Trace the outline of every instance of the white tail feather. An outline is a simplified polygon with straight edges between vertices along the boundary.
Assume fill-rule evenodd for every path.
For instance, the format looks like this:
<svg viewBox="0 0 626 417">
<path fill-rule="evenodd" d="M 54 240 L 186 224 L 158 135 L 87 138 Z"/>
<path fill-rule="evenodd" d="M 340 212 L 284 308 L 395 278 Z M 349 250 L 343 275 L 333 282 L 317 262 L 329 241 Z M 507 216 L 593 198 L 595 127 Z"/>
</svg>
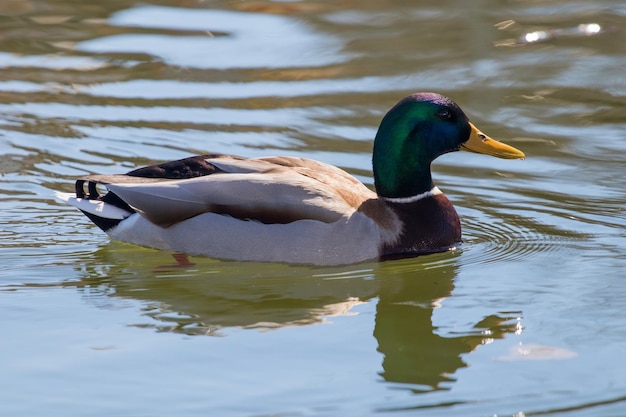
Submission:
<svg viewBox="0 0 626 417">
<path fill-rule="evenodd" d="M 122 220 L 128 217 L 131 213 L 116 206 L 97 200 L 91 200 L 79 198 L 76 198 L 74 194 L 68 193 L 56 192 L 55 197 L 60 200 L 73 206 L 85 212 L 104 218 L 118 220 Z"/>
</svg>

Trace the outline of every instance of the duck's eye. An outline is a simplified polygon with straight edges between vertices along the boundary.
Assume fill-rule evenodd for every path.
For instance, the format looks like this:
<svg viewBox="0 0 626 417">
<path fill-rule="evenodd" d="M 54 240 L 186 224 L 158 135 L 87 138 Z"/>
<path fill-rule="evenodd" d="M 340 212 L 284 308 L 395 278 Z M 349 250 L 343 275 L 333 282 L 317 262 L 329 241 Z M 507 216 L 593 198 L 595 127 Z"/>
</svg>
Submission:
<svg viewBox="0 0 626 417">
<path fill-rule="evenodd" d="M 444 109 L 439 109 L 436 114 L 437 116 L 438 117 L 443 120 L 447 120 L 451 119 L 452 115 L 449 109 L 443 108 Z"/>
</svg>

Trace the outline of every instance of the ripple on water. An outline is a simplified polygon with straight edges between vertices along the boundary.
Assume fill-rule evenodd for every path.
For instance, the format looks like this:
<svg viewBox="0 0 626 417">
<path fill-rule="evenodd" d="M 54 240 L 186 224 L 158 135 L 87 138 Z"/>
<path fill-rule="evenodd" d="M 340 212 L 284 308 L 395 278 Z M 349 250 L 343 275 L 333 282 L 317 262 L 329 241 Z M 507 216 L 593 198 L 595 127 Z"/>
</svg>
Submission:
<svg viewBox="0 0 626 417">
<path fill-rule="evenodd" d="M 553 226 L 539 223 L 526 218 L 500 219 L 481 219 L 465 216 L 463 220 L 463 264 L 477 264 L 500 263 L 520 261 L 538 254 L 546 254 L 564 250 L 573 250 L 572 241 L 583 236 L 558 229 Z"/>
</svg>

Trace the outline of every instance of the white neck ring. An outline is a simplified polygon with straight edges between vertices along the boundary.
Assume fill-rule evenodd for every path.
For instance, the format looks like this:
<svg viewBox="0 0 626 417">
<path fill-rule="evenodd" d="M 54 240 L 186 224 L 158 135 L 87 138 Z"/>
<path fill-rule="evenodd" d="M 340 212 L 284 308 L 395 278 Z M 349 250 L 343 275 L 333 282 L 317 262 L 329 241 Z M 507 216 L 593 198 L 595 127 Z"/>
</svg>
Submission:
<svg viewBox="0 0 626 417">
<path fill-rule="evenodd" d="M 430 190 L 426 192 L 416 195 L 408 197 L 391 198 L 389 197 L 380 197 L 388 202 L 402 204 L 411 203 L 427 198 L 442 194 L 442 192 L 435 186 Z"/>
</svg>

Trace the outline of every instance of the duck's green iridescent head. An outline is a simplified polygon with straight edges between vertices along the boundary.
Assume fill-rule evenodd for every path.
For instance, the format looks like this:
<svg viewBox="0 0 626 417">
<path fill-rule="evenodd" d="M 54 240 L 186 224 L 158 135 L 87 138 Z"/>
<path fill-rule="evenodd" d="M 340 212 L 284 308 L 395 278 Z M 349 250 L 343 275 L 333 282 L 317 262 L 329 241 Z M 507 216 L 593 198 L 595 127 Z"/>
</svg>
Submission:
<svg viewBox="0 0 626 417">
<path fill-rule="evenodd" d="M 373 167 L 376 191 L 381 196 L 391 198 L 411 197 L 431 190 L 433 185 L 430 168 L 431 162 L 442 154 L 463 149 L 509 159 L 524 158 L 524 154 L 519 150 L 489 138 L 473 126 L 458 105 L 448 98 L 435 93 L 417 93 L 403 99 L 390 110 L 382 120 L 374 142 L 373 159 Z"/>
</svg>

